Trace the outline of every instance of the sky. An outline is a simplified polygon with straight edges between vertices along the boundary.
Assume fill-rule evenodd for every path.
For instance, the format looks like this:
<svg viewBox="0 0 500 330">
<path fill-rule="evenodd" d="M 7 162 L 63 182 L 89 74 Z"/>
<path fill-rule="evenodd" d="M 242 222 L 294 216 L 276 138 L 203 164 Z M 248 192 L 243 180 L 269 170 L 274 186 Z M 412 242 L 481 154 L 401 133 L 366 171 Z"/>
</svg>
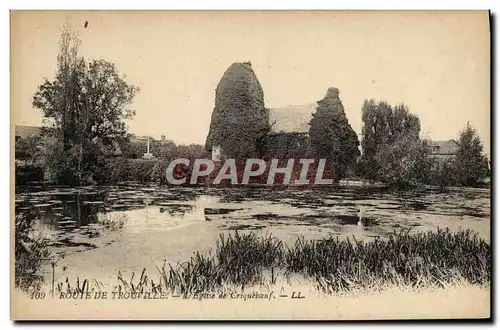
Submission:
<svg viewBox="0 0 500 330">
<path fill-rule="evenodd" d="M 234 62 L 250 62 L 263 88 L 266 107 L 271 108 L 312 103 L 322 99 L 329 87 L 337 87 L 349 121 L 355 131 L 361 132 L 361 108 L 365 99 L 374 98 L 394 104 L 404 102 L 421 120 L 421 136 L 435 140 L 455 139 L 468 120 L 477 130 L 489 155 L 490 143 L 490 40 L 488 12 L 346 12 L 322 11 L 184 12 L 120 11 L 110 12 L 88 11 L 12 12 L 11 17 L 11 120 L 16 125 L 41 125 L 43 117 L 40 110 L 32 108 L 32 97 L 44 78 L 53 79 L 56 71 L 56 60 L 61 28 L 66 21 L 79 35 L 82 41 L 80 54 L 86 58 L 107 60 L 114 63 L 128 83 L 138 86 L 141 90 L 132 104 L 137 116 L 127 122 L 132 133 L 159 138 L 161 134 L 179 144 L 204 143 L 207 136 L 214 104 L 215 90 L 225 70 Z"/>
</svg>

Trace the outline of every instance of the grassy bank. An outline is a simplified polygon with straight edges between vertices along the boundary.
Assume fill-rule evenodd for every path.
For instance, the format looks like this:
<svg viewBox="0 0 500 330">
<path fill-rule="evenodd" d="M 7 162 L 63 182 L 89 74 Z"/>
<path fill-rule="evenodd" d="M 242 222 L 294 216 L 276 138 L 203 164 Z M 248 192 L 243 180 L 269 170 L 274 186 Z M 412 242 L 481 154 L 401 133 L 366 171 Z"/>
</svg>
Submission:
<svg viewBox="0 0 500 330">
<path fill-rule="evenodd" d="M 278 283 L 300 278 L 304 279 L 319 291 L 330 294 L 342 292 L 373 290 L 395 286 L 416 289 L 430 287 L 445 287 L 458 282 L 481 286 L 488 286 L 491 279 L 491 250 L 489 245 L 470 230 L 455 232 L 448 230 L 439 230 L 432 232 L 410 234 L 408 231 L 393 234 L 389 239 L 378 239 L 367 243 L 332 238 L 313 241 L 298 240 L 289 247 L 275 237 L 258 235 L 254 232 L 225 236 L 221 235 L 214 249 L 206 253 L 197 252 L 187 261 L 177 265 L 165 264 L 157 268 L 158 274 L 151 277 L 143 270 L 142 274 L 126 279 L 119 272 L 118 284 L 113 290 L 128 292 L 164 292 L 181 294 L 189 296 L 199 293 L 214 292 L 224 292 L 228 290 L 244 290 L 257 286 L 273 287 Z M 102 284 L 95 280 L 91 282 L 86 280 L 75 283 L 67 282 L 57 284 L 56 292 L 83 292 L 103 289 Z"/>
</svg>

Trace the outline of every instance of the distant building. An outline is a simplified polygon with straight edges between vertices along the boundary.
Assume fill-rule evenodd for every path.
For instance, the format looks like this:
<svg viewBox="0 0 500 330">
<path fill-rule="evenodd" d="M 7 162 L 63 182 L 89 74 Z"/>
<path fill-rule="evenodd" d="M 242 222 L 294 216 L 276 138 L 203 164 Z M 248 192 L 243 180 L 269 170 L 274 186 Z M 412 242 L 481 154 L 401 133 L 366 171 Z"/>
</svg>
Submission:
<svg viewBox="0 0 500 330">
<path fill-rule="evenodd" d="M 339 96 L 339 90 L 334 87 L 330 87 L 321 101 L 300 105 L 294 105 L 278 108 L 266 108 L 264 100 L 264 93 L 261 85 L 249 62 L 233 63 L 224 73 L 215 91 L 215 100 L 211 118 L 210 127 L 204 149 L 211 152 L 213 161 L 221 160 L 226 154 L 246 158 L 250 157 L 287 159 L 294 158 L 304 158 L 304 156 L 312 154 L 309 137 L 310 123 L 319 103 L 328 106 L 341 102 Z"/>
<path fill-rule="evenodd" d="M 268 153 L 279 158 L 292 158 L 301 157 L 307 152 L 309 141 L 309 124 L 312 118 L 312 114 L 316 112 L 318 104 L 315 102 L 303 105 L 294 105 L 278 108 L 272 108 L 268 110 L 269 114 L 269 123 L 271 130 L 268 139 Z"/>
<path fill-rule="evenodd" d="M 219 145 L 214 145 L 212 148 L 212 160 L 216 162 L 217 162 L 221 161 L 223 156 L 223 152 L 221 146 Z"/>
<path fill-rule="evenodd" d="M 269 153 L 278 158 L 284 158 L 298 156 L 307 149 L 309 133 L 309 124 L 312 118 L 312 114 L 316 112 L 317 102 L 303 105 L 292 105 L 284 107 L 267 109 L 269 121 L 270 131 L 268 137 L 268 143 Z M 212 161 L 221 161 L 223 157 L 223 151 L 220 145 L 212 145 Z"/>
<path fill-rule="evenodd" d="M 309 123 L 312 118 L 312 114 L 316 112 L 318 104 L 315 102 L 310 104 L 290 106 L 278 108 L 273 108 L 269 109 L 269 123 L 271 127 L 271 134 L 291 134 L 308 135 L 309 131 Z"/>
<path fill-rule="evenodd" d="M 41 131 L 41 127 L 36 126 L 16 125 L 15 126 L 15 139 L 17 140 L 20 138 L 25 139 L 31 137 L 37 136 L 39 135 Z"/>
<path fill-rule="evenodd" d="M 24 139 L 39 136 L 41 133 L 41 127 L 35 126 L 15 125 L 15 137 L 16 141 L 20 139 Z M 112 141 L 111 145 L 107 146 L 103 144 L 101 139 L 97 138 L 93 138 L 92 142 L 96 143 L 104 154 L 110 157 L 123 155 L 121 149 L 119 145 L 116 141 Z"/>
<path fill-rule="evenodd" d="M 151 136 L 138 136 L 134 134 L 131 134 L 129 140 L 133 143 L 142 143 L 147 144 L 148 138 L 151 145 L 158 144 L 163 145 L 172 144 L 175 143 L 171 140 L 166 139 L 166 135 L 161 135 L 159 140 L 154 138 Z"/>
<path fill-rule="evenodd" d="M 437 158 L 440 159 L 449 159 L 455 157 L 459 148 L 459 146 L 458 142 L 452 139 L 445 141 L 430 141 L 431 154 Z"/>
<path fill-rule="evenodd" d="M 138 136 L 134 134 L 131 134 L 130 137 L 130 142 L 134 143 L 137 142 L 142 142 L 147 143 L 148 139 L 153 139 L 149 136 Z"/>
</svg>

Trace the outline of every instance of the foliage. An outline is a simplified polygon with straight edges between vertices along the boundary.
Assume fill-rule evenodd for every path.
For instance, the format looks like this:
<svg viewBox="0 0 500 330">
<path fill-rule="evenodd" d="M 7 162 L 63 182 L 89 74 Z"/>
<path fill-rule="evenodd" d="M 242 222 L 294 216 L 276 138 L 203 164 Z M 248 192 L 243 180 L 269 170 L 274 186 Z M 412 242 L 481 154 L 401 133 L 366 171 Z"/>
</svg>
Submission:
<svg viewBox="0 0 500 330">
<path fill-rule="evenodd" d="M 397 284 L 406 286 L 431 285 L 443 285 L 450 282 L 459 277 L 472 284 L 488 284 L 491 279 L 491 250 L 489 245 L 470 230 L 462 230 L 457 232 L 439 229 L 435 232 L 421 232 L 411 235 L 407 232 L 401 232 L 392 236 L 387 240 L 378 239 L 367 243 L 355 241 L 354 245 L 347 241 L 342 241 L 333 238 L 316 241 L 308 241 L 300 240 L 286 253 L 286 263 L 288 268 L 296 272 L 302 272 L 317 279 L 320 288 L 327 292 L 332 292 L 348 290 L 358 287 L 368 287 L 373 286 L 380 287 L 384 284 Z"/>
<path fill-rule="evenodd" d="M 111 158 L 106 161 L 104 168 L 106 174 L 105 181 L 112 183 L 129 181 L 148 182 L 160 182 L 165 180 L 165 172 L 168 165 L 168 162 L 161 160 L 130 159 L 122 158 Z"/>
<path fill-rule="evenodd" d="M 15 222 L 15 286 L 18 287 L 24 291 L 34 291 L 39 290 L 43 279 L 40 269 L 43 261 L 49 257 L 49 253 L 47 249 L 47 243 L 43 238 L 35 236 L 32 226 L 33 224 L 33 217 L 28 217 L 20 215 L 16 215 Z"/>
<path fill-rule="evenodd" d="M 274 134 L 267 137 L 266 142 L 266 154 L 267 158 L 272 158 L 285 160 L 288 159 L 295 159 L 308 158 L 309 156 L 310 145 L 309 140 L 307 134 L 297 133 L 289 133 L 285 134 Z"/>
<path fill-rule="evenodd" d="M 46 79 L 39 87 L 33 98 L 33 106 L 42 110 L 45 117 L 50 119 L 50 123 L 55 132 L 52 136 L 62 143 L 62 155 L 57 147 L 52 157 L 59 158 L 59 164 L 58 171 L 66 173 L 62 176 L 57 176 L 58 180 L 82 182 L 85 177 L 91 176 L 100 165 L 106 150 L 105 146 L 124 135 L 126 130 L 124 120 L 133 117 L 134 111 L 129 107 L 139 88 L 127 84 L 119 74 L 114 64 L 103 60 L 93 60 L 89 62 L 78 55 L 80 39 L 66 26 L 62 33 L 58 61 L 57 73 L 54 80 L 50 81 Z"/>
<path fill-rule="evenodd" d="M 231 158 L 255 158 L 261 155 L 266 144 L 266 136 L 269 131 L 269 117 L 264 105 L 264 98 L 262 88 L 252 68 L 250 63 L 234 63 L 226 70 L 217 87 L 215 98 L 215 105 L 212 115 L 210 128 L 205 147 L 207 151 L 211 151 L 213 146 L 220 145 L 224 154 Z"/>
<path fill-rule="evenodd" d="M 16 185 L 23 184 L 35 181 L 43 181 L 44 177 L 43 173 L 43 169 L 36 160 L 36 158 L 39 153 L 39 145 L 41 138 L 37 135 L 24 138 L 20 137 L 16 137 L 15 142 L 15 181 Z"/>
<path fill-rule="evenodd" d="M 362 119 L 363 123 L 362 132 L 362 139 L 361 144 L 363 153 L 361 161 L 363 165 L 363 175 L 369 179 L 376 179 L 379 171 L 379 167 L 375 159 L 375 156 L 380 146 L 388 143 L 389 131 L 389 127 L 388 123 L 392 112 L 390 105 L 383 101 L 377 103 L 374 99 L 366 100 L 365 101 L 362 108 Z"/>
<path fill-rule="evenodd" d="M 432 164 L 432 160 L 429 156 L 431 152 L 426 143 L 412 137 L 404 136 L 390 144 L 381 146 L 376 154 L 374 159 L 378 165 L 379 171 L 378 178 L 384 182 L 401 187 L 426 183 L 430 182 L 430 175 Z"/>
<path fill-rule="evenodd" d="M 138 141 L 133 141 L 130 136 L 128 136 L 120 140 L 119 145 L 122 152 L 122 156 L 126 158 L 137 159 L 135 158 L 140 158 L 146 153 L 147 149 L 147 144 L 146 142 Z M 156 155 L 155 151 L 152 153 Z"/>
<path fill-rule="evenodd" d="M 103 173 L 99 182 L 119 182 L 130 181 L 149 182 L 166 183 L 166 170 L 170 162 L 174 159 L 181 158 L 185 158 L 190 160 L 190 165 L 185 169 L 188 182 L 195 159 L 206 158 L 206 153 L 202 145 L 190 144 L 192 145 L 179 145 L 174 148 L 170 149 L 168 153 L 164 154 L 165 158 L 151 159 L 141 159 L 143 158 L 130 159 L 122 157 L 109 158 L 104 161 L 105 165 L 101 169 Z"/>
<path fill-rule="evenodd" d="M 314 156 L 319 159 L 327 159 L 327 169 L 336 182 L 346 176 L 348 169 L 355 167 L 356 161 L 360 154 L 358 149 L 359 143 L 356 133 L 349 124 L 341 101 L 338 95 L 338 89 L 334 88 L 330 88 L 324 98 L 318 102 L 318 106 L 310 123 L 310 139 L 311 151 Z"/>
<path fill-rule="evenodd" d="M 457 177 L 455 162 L 455 159 L 447 158 L 449 159 L 435 159 L 432 164 L 430 175 L 430 183 L 441 187 L 454 186 L 458 184 L 456 179 Z"/>
<path fill-rule="evenodd" d="M 181 145 L 177 146 L 172 140 L 166 140 L 160 141 L 150 138 L 150 152 L 156 157 L 162 159 L 172 159 L 182 157 L 188 154 L 199 154 L 197 155 L 205 154 L 204 147 L 200 145 L 194 144 L 187 146 Z M 141 158 L 147 151 L 147 139 L 138 139 L 133 137 L 130 135 L 120 141 L 120 148 L 125 158 Z M 187 152 L 186 149 L 191 149 L 193 152 Z M 189 158 L 188 156 L 183 158 Z"/>
<path fill-rule="evenodd" d="M 34 161 L 33 158 L 37 150 L 37 146 L 41 136 L 35 135 L 28 137 L 24 138 L 20 137 L 15 139 L 15 158 L 19 160 L 23 160 L 32 165 Z"/>
<path fill-rule="evenodd" d="M 151 149 L 154 155 L 159 158 L 164 159 L 187 158 L 195 157 L 195 155 L 200 155 L 205 154 L 204 146 L 196 144 L 192 144 L 188 146 L 180 146 L 182 145 L 177 146 L 174 142 L 169 140 L 164 140 L 166 141 L 157 142 L 153 144 Z M 183 148 L 187 148 L 193 150 L 187 157 L 188 152 L 184 152 Z M 179 156 L 182 154 L 184 156 Z"/>
<path fill-rule="evenodd" d="M 362 116 L 363 126 L 362 131 L 363 139 L 361 144 L 363 149 L 363 153 L 364 157 L 373 158 L 381 146 L 393 143 L 403 136 L 408 136 L 418 138 L 420 131 L 420 122 L 417 116 L 410 113 L 408 107 L 403 104 L 399 104 L 393 107 L 384 101 L 376 102 L 373 98 L 364 102 L 362 110 Z"/>
<path fill-rule="evenodd" d="M 447 186 L 476 186 L 480 185 L 482 180 L 491 175 L 487 158 L 482 153 L 482 144 L 476 130 L 467 123 L 465 127 L 459 134 L 458 143 L 459 147 L 455 156 L 443 159 L 434 157 L 431 172 L 431 177 L 430 182 L 442 187 Z"/>
<path fill-rule="evenodd" d="M 479 180 L 485 178 L 488 174 L 488 163 L 487 159 L 483 154 L 483 146 L 479 137 L 477 134 L 477 130 L 467 123 L 464 129 L 460 133 L 458 142 L 459 146 L 455 160 L 455 168 L 456 179 L 459 184 L 471 186 L 477 185 Z"/>
<path fill-rule="evenodd" d="M 75 153 L 69 151 L 65 151 L 60 133 L 53 129 L 52 131 L 41 136 L 37 150 L 34 156 L 35 165 L 36 164 L 44 169 L 45 179 L 49 181 L 62 182 L 69 182 L 73 179 L 76 179 L 71 171 L 71 160 L 70 156 Z"/>
<path fill-rule="evenodd" d="M 387 183 L 402 186 L 421 184 L 433 184 L 442 186 L 455 185 L 477 185 L 479 181 L 488 175 L 488 162 L 482 153 L 483 147 L 476 130 L 467 123 L 466 127 L 462 130 L 458 141 L 459 147 L 456 157 L 447 159 L 432 156 L 428 141 L 419 140 L 420 125 L 418 117 L 410 113 L 408 107 L 402 104 L 393 107 L 383 101 L 377 102 L 372 99 L 365 102 L 363 106 L 363 138 L 362 142 L 363 154 L 360 163 L 360 174 L 369 179 L 380 180 Z"/>
<path fill-rule="evenodd" d="M 363 137 L 362 142 L 363 155 L 360 162 L 362 175 L 369 179 L 380 180 L 387 183 L 402 186 L 429 182 L 431 163 L 428 156 L 430 151 L 427 141 L 421 141 L 419 137 L 420 129 L 420 122 L 417 116 L 410 113 L 408 107 L 402 103 L 393 107 L 384 101 L 377 102 L 371 99 L 364 102 L 362 110 L 363 127 L 362 132 Z"/>
<path fill-rule="evenodd" d="M 192 166 L 195 159 L 207 158 L 208 156 L 202 145 L 195 144 L 185 145 L 177 145 L 170 141 L 162 142 L 158 141 L 150 142 L 150 150 L 156 158 L 154 159 L 143 159 L 142 157 L 146 150 L 146 146 L 147 142 L 140 140 L 132 142 L 130 139 L 124 139 L 121 144 L 121 148 L 123 153 L 123 157 L 115 157 L 104 160 L 104 165 L 101 169 L 103 173 L 100 182 L 121 182 L 128 181 L 153 182 L 166 183 L 166 178 L 165 173 L 170 162 L 175 159 L 182 158 L 189 159 Z M 189 166 L 186 170 L 190 173 L 191 170 Z"/>
</svg>

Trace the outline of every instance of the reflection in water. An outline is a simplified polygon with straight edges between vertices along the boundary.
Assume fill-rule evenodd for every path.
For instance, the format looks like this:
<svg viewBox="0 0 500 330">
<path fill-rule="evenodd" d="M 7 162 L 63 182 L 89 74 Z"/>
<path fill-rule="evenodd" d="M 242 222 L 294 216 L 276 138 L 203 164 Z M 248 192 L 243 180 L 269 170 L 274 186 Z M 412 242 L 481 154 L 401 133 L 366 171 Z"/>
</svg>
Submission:
<svg viewBox="0 0 500 330">
<path fill-rule="evenodd" d="M 128 215 L 129 220 L 124 226 L 124 230 L 130 233 L 139 233 L 154 230 L 154 231 L 169 230 L 198 223 L 205 220 L 205 213 L 204 211 L 206 207 L 217 203 L 218 198 L 214 196 L 206 196 L 202 195 L 195 198 L 195 200 L 188 204 L 161 203 L 161 205 L 151 205 L 147 202 L 144 208 L 125 211 L 119 211 L 114 214 L 124 214 Z"/>
<path fill-rule="evenodd" d="M 454 191 L 445 194 L 434 191 L 395 193 L 385 190 L 372 190 L 347 188 L 335 189 L 284 189 L 280 190 L 239 188 L 223 189 L 170 188 L 166 189 L 135 186 L 109 187 L 92 187 L 77 189 L 56 189 L 31 193 L 20 193 L 16 195 L 16 214 L 32 217 L 39 232 L 52 241 L 73 246 L 80 238 L 92 239 L 105 236 L 107 231 L 123 231 L 134 234 L 158 232 L 207 222 L 219 231 L 239 229 L 244 230 L 256 230 L 268 228 L 285 233 L 318 233 L 322 235 L 343 233 L 347 236 L 355 232 L 359 219 L 357 205 L 363 205 L 365 211 L 363 226 L 363 235 L 385 235 L 397 228 L 467 225 L 474 221 L 488 221 L 490 214 L 489 192 L 478 190 L 474 192 Z"/>
<path fill-rule="evenodd" d="M 355 237 L 358 242 L 389 236 L 395 231 L 406 230 L 414 226 L 420 226 L 415 230 L 433 230 L 437 227 L 455 229 L 460 227 L 472 229 L 486 239 L 490 236 L 490 192 L 478 190 L 473 192 L 455 191 L 444 194 L 435 192 L 398 194 L 386 190 L 340 189 L 325 189 L 211 188 L 155 188 L 128 185 L 124 186 L 72 189 L 62 189 L 16 194 L 15 213 L 33 219 L 38 229 L 35 233 L 49 239 L 52 245 L 51 252 L 66 255 L 56 269 L 61 282 L 67 276 L 74 280 L 78 277 L 114 280 L 117 270 L 141 272 L 144 266 L 149 270 L 165 261 L 180 262 L 189 259 L 194 251 L 206 251 L 214 247 L 219 234 L 235 230 L 250 230 L 273 235 L 287 244 L 293 244 L 297 238 L 314 239 L 336 236 L 342 239 Z M 363 225 L 358 227 L 360 205 L 364 206 Z"/>
<path fill-rule="evenodd" d="M 83 194 L 79 191 L 74 194 L 59 194 L 55 193 L 48 196 L 42 197 L 36 196 L 32 198 L 24 200 L 16 204 L 16 214 L 20 214 L 34 216 L 36 224 L 56 231 L 71 231 L 75 228 L 98 222 L 97 221 L 97 215 L 102 209 L 102 196 L 95 194 Z"/>
</svg>

